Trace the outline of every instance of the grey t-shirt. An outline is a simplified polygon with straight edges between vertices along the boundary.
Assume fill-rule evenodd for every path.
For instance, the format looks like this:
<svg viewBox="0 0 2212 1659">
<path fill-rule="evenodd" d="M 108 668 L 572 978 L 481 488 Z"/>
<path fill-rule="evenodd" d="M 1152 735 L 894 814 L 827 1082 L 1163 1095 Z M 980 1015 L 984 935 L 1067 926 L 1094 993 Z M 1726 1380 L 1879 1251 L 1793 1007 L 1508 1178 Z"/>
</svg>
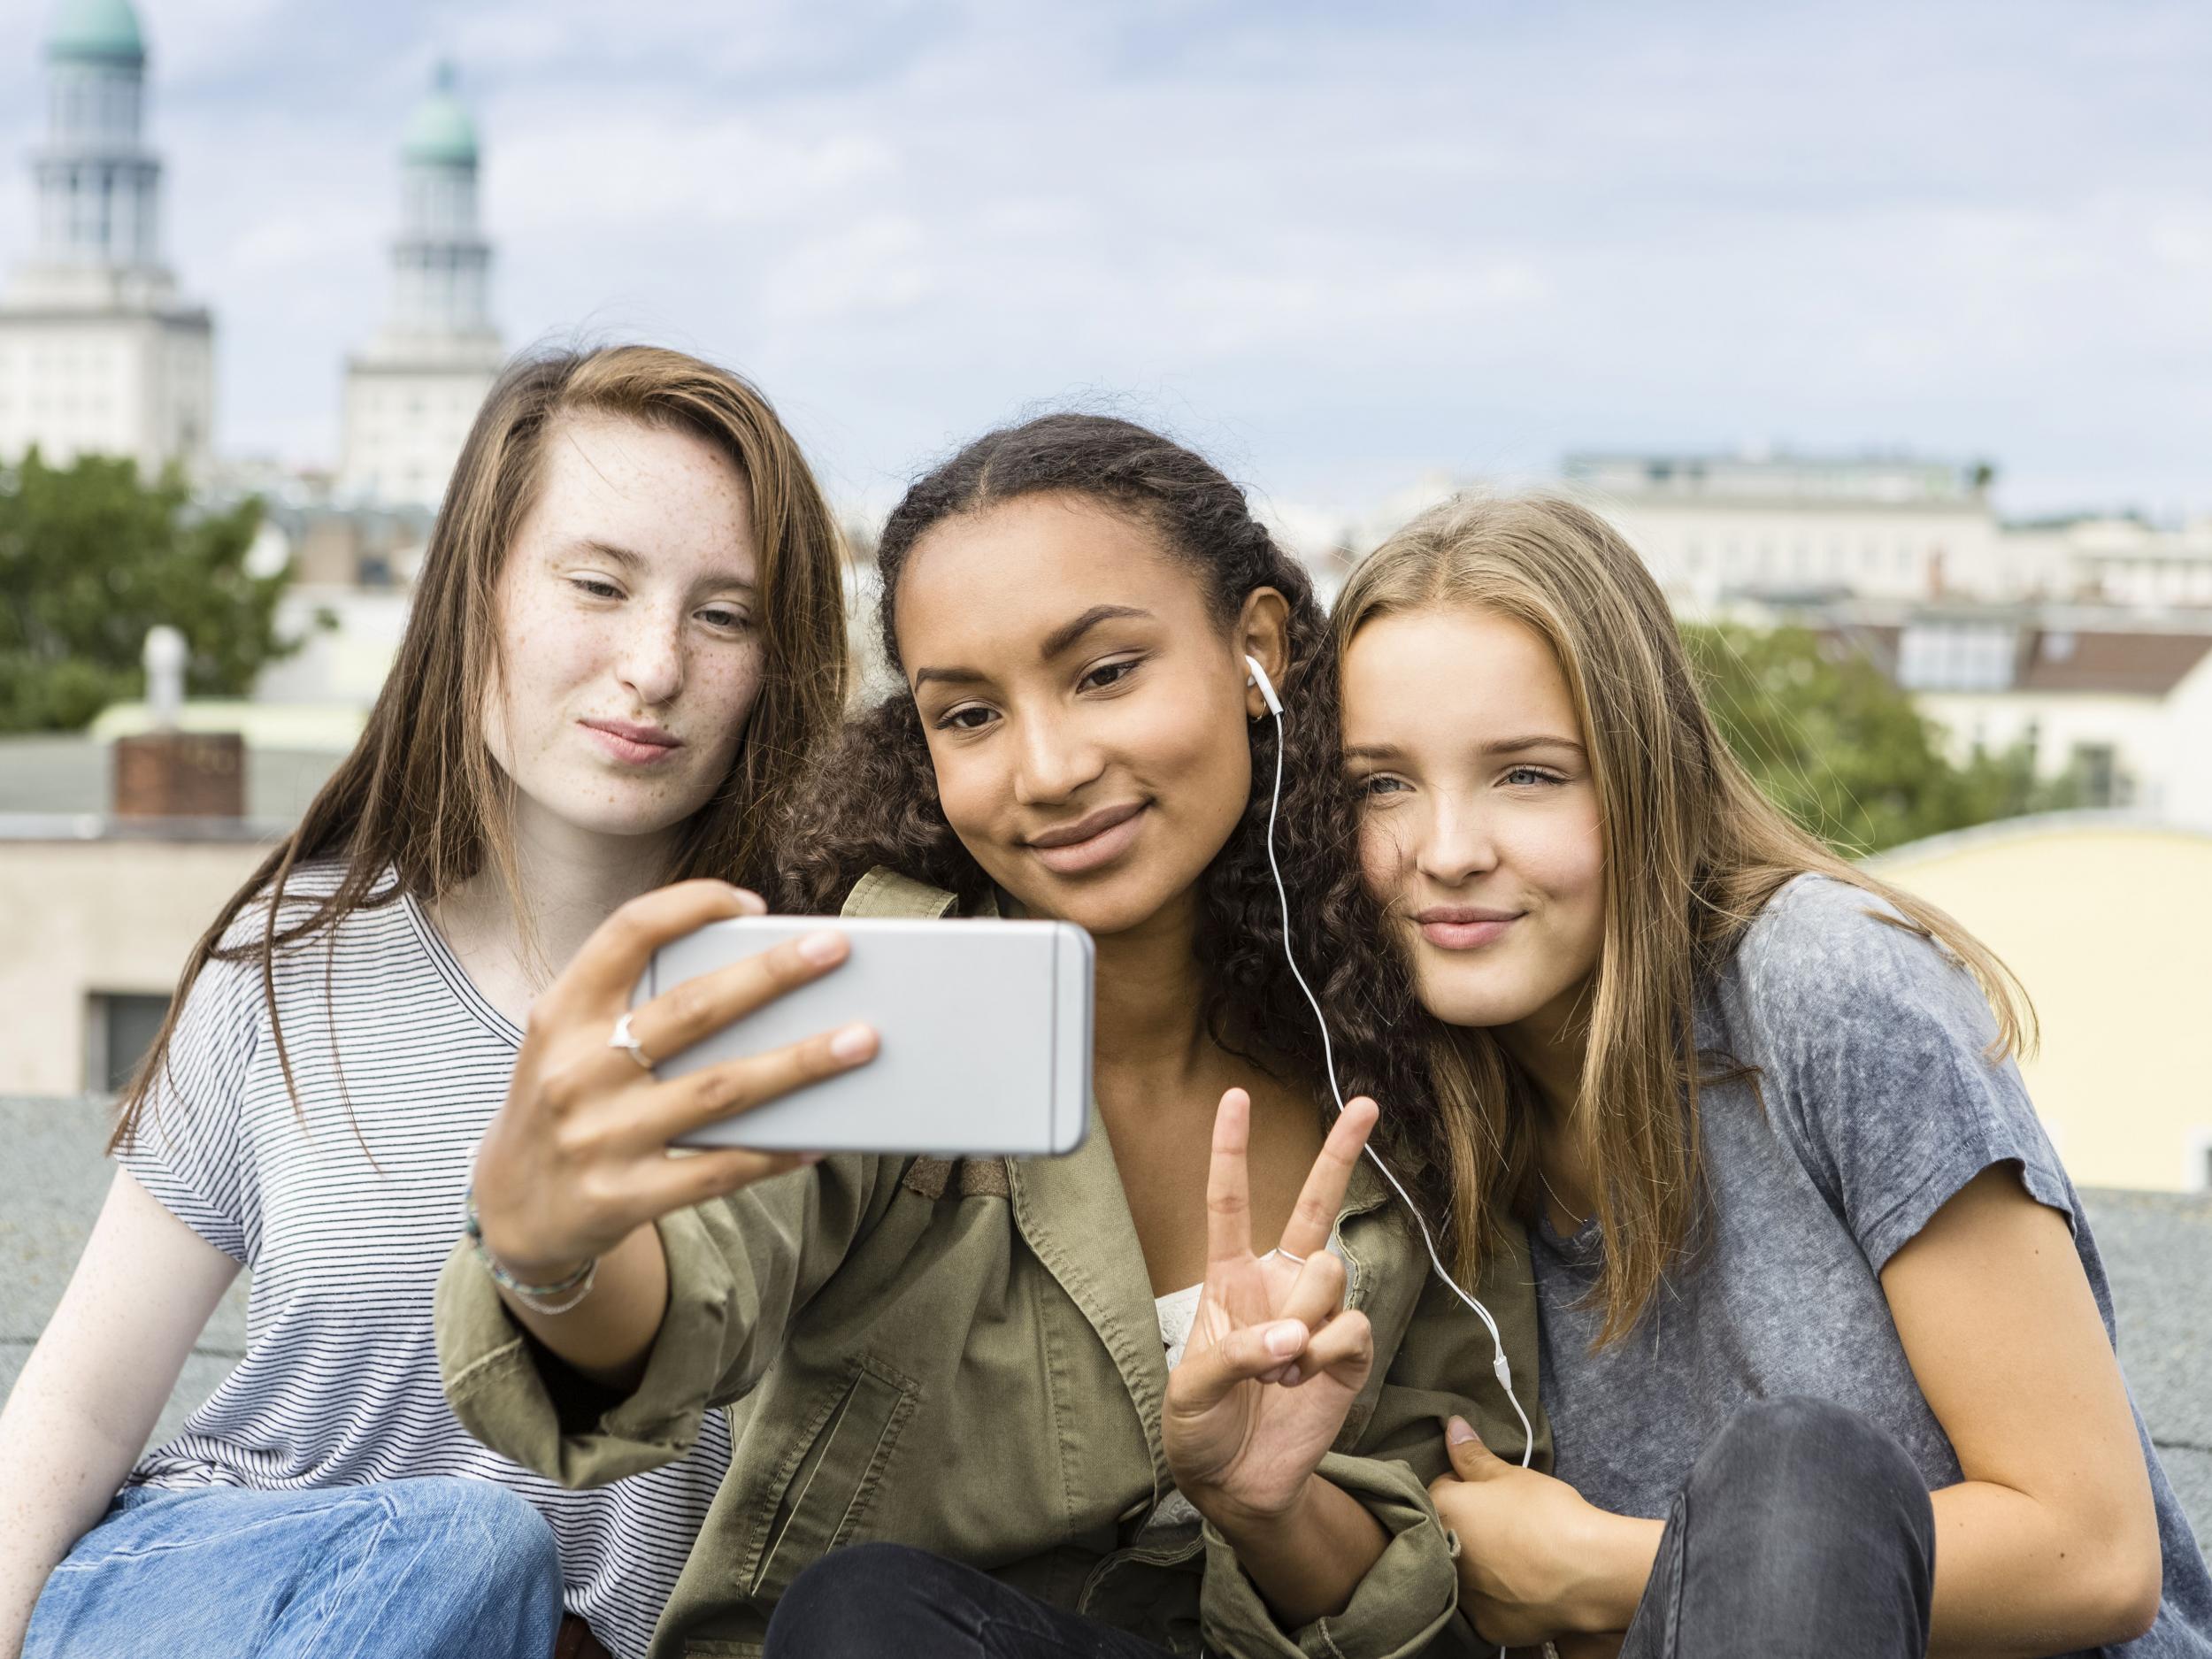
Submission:
<svg viewBox="0 0 2212 1659">
<path fill-rule="evenodd" d="M 1813 1395 L 1856 1409 L 1897 1439 L 1934 1490 L 1962 1479 L 1955 1452 L 1913 1379 L 1878 1278 L 1882 1268 L 1973 1176 L 1997 1164 L 2013 1164 L 2032 1198 L 2064 1214 L 2108 1333 L 2113 1325 L 2109 1288 L 2087 1221 L 2012 1064 L 1985 1061 L 1995 1023 L 1972 977 L 1929 941 L 1869 916 L 1882 902 L 1847 884 L 1811 874 L 1796 878 L 1770 900 L 1697 1009 L 1700 1048 L 1757 1068 L 1757 1083 L 1733 1082 L 1701 1090 L 1702 1148 L 1712 1201 L 1704 1249 L 1673 1276 L 1626 1339 L 1593 1355 L 1601 1313 L 1581 1306 L 1602 1260 L 1594 1221 L 1567 1240 L 1543 1221 L 1530 1237 L 1541 1314 L 1541 1392 L 1555 1440 L 1555 1473 L 1608 1511 L 1663 1517 L 1704 1445 L 1745 1401 L 1788 1394 Z M 2212 1655 L 2212 1576 L 2145 1434 L 2164 1558 L 2164 1600 L 2154 1630 L 2115 1652 L 2134 1658 Z"/>
</svg>

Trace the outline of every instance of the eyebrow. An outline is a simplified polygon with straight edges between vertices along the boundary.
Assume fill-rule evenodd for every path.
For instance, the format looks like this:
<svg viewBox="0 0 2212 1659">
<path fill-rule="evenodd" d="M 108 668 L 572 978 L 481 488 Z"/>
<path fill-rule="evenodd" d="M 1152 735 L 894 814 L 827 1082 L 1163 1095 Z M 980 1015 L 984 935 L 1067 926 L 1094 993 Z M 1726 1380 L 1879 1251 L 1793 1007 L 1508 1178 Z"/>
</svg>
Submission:
<svg viewBox="0 0 2212 1659">
<path fill-rule="evenodd" d="M 1048 662 L 1069 649 L 1094 627 L 1110 620 L 1128 618 L 1152 619 L 1153 613 L 1138 607 L 1121 604 L 1103 603 L 1093 606 L 1048 635 L 1040 648 L 1040 659 Z M 922 685 L 933 682 L 961 685 L 979 683 L 988 678 L 977 669 L 929 666 L 915 671 L 912 682 L 918 691 Z"/>
<path fill-rule="evenodd" d="M 1150 618 L 1152 613 L 1137 607 L 1119 604 L 1102 603 L 1090 608 L 1046 637 L 1041 648 L 1040 657 L 1048 661 L 1067 650 L 1091 629 L 1106 621 L 1123 618 Z"/>
<path fill-rule="evenodd" d="M 1555 749 L 1567 750 L 1580 757 L 1585 754 L 1583 745 L 1572 740 L 1551 735 L 1532 734 L 1485 745 L 1485 752 L 1494 755 L 1511 755 L 1539 749 Z"/>
<path fill-rule="evenodd" d="M 605 557 L 632 572 L 641 569 L 649 562 L 645 557 L 629 548 L 594 537 L 582 537 L 572 542 L 566 551 L 571 555 L 591 554 Z M 714 572 L 695 585 L 695 588 L 735 588 L 750 594 L 756 588 L 755 581 L 731 572 Z"/>
<path fill-rule="evenodd" d="M 1578 757 L 1586 756 L 1583 745 L 1573 741 L 1549 735 L 1532 734 L 1502 741 L 1482 746 L 1481 752 L 1495 756 L 1512 755 L 1541 749 L 1554 749 L 1570 751 Z M 1387 744 L 1346 745 L 1341 753 L 1348 759 L 1385 760 L 1397 757 L 1402 752 L 1398 746 Z"/>
<path fill-rule="evenodd" d="M 583 537 L 572 541 L 568 549 L 571 554 L 580 553 L 594 554 L 605 557 L 627 569 L 635 570 L 646 562 L 641 555 L 626 547 L 595 538 Z"/>
</svg>

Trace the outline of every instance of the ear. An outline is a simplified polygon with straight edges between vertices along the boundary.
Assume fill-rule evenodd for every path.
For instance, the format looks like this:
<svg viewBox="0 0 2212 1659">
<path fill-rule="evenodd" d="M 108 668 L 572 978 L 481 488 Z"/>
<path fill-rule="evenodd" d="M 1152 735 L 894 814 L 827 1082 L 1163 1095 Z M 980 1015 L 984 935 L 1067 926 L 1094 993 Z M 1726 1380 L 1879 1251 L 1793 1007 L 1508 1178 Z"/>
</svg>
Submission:
<svg viewBox="0 0 2212 1659">
<path fill-rule="evenodd" d="M 1244 601 L 1233 634 L 1233 659 L 1238 664 L 1240 679 L 1247 678 L 1242 668 L 1242 658 L 1248 654 L 1260 663 L 1280 695 L 1291 665 L 1287 634 L 1289 603 L 1282 593 L 1270 586 L 1254 589 Z M 1268 713 L 1267 706 L 1257 686 L 1245 686 L 1245 698 L 1248 719 L 1258 719 Z"/>
</svg>

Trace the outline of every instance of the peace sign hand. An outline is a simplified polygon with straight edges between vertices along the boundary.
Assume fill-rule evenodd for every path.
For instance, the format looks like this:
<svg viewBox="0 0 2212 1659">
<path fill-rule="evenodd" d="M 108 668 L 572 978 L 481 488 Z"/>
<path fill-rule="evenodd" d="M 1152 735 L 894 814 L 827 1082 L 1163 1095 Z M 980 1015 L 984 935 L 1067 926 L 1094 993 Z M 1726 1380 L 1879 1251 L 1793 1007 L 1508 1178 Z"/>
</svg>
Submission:
<svg viewBox="0 0 2212 1659">
<path fill-rule="evenodd" d="M 1371 1100 L 1356 1099 L 1338 1117 L 1302 1189 L 1276 1253 L 1259 1258 L 1252 1251 L 1247 1163 L 1250 1101 L 1243 1090 L 1226 1092 L 1217 1115 L 1208 1184 L 1209 1258 L 1201 1302 L 1184 1357 L 1170 1377 L 1163 1422 L 1164 1453 L 1180 1491 L 1209 1518 L 1274 1519 L 1294 1510 L 1320 1459 L 1328 1451 L 1371 1371 L 1374 1357 L 1371 1325 L 1363 1313 L 1344 1310 L 1345 1265 L 1325 1248 L 1356 1164 L 1379 1113 Z"/>
</svg>

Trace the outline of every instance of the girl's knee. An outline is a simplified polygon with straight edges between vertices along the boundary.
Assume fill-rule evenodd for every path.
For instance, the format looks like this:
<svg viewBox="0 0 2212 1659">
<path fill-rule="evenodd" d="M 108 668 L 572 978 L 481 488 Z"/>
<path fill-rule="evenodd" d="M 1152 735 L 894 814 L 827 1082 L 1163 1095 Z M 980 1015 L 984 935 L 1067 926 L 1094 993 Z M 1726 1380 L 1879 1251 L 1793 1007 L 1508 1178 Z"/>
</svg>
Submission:
<svg viewBox="0 0 2212 1659">
<path fill-rule="evenodd" d="M 1738 1410 L 1701 1455 L 1688 1488 L 1688 1502 L 1703 1531 L 1733 1528 L 1745 1551 L 1809 1566 L 1851 1555 L 1894 1565 L 1909 1577 L 1925 1577 L 1932 1565 L 1934 1540 L 1932 1510 L 1925 1481 L 1899 1442 L 1868 1417 L 1830 1402 L 1792 1396 L 1752 1402 Z"/>
<path fill-rule="evenodd" d="M 393 1511 L 392 1531 L 409 1546 L 432 1545 L 457 1568 L 467 1563 L 461 1578 L 479 1574 L 503 1585 L 559 1595 L 562 1581 L 557 1540 L 541 1514 L 524 1498 L 490 1481 L 457 1477 L 433 1477 L 388 1482 L 381 1491 Z"/>
<path fill-rule="evenodd" d="M 1701 1455 L 1694 1482 L 1709 1477 L 1793 1494 L 1813 1502 L 1872 1501 L 1889 1503 L 1925 1498 L 1925 1485 L 1906 1453 L 1893 1438 L 1863 1415 L 1832 1402 L 1806 1396 L 1783 1396 L 1747 1402 L 1735 1412 Z"/>
<path fill-rule="evenodd" d="M 778 1601 L 766 1633 L 765 1659 L 789 1659 L 834 1653 L 855 1655 L 907 1651 L 918 1632 L 918 1624 L 933 1612 L 942 1612 L 961 1568 L 928 1551 L 903 1545 L 873 1542 L 852 1545 L 829 1553 L 802 1571 Z"/>
</svg>

